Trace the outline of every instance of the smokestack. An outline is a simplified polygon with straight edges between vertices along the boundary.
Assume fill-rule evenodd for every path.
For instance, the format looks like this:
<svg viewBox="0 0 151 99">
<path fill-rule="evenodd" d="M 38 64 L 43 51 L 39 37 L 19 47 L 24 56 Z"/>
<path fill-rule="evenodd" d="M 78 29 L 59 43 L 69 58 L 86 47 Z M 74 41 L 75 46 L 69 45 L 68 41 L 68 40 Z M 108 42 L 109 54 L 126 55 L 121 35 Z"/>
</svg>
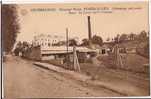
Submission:
<svg viewBox="0 0 151 99">
<path fill-rule="evenodd" d="M 91 27 L 90 16 L 88 16 L 88 36 L 90 41 L 92 37 L 90 36 L 92 36 L 91 33 Z"/>
</svg>

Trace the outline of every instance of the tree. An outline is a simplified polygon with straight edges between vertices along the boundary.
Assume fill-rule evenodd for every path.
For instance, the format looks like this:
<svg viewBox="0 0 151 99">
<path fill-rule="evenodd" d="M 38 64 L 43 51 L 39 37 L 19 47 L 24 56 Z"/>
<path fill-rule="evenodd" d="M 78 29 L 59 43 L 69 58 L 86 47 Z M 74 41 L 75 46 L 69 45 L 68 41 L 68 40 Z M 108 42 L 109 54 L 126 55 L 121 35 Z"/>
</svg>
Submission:
<svg viewBox="0 0 151 99">
<path fill-rule="evenodd" d="M 22 43 L 19 41 L 16 45 L 14 51 L 13 51 L 16 56 L 19 56 L 19 52 L 23 51 L 22 50 Z"/>
<path fill-rule="evenodd" d="M 92 39 L 92 43 L 95 44 L 97 44 L 101 46 L 103 43 L 103 41 L 101 37 L 96 35 L 94 35 Z"/>
<path fill-rule="evenodd" d="M 18 17 L 17 12 L 16 5 L 2 5 L 2 39 L 3 37 L 2 42 L 3 51 L 8 52 L 10 52 L 14 45 L 14 44 L 16 41 L 17 34 L 19 33 L 19 28 Z"/>
<path fill-rule="evenodd" d="M 29 43 L 25 41 L 24 40 L 22 45 L 24 49 L 24 47 L 27 47 L 29 46 Z"/>
<path fill-rule="evenodd" d="M 74 39 L 70 39 L 69 42 L 69 46 L 77 46 L 78 45 L 76 40 Z"/>
<path fill-rule="evenodd" d="M 136 35 L 133 33 L 132 32 L 129 36 L 130 41 L 131 40 L 134 40 Z"/>
<path fill-rule="evenodd" d="M 144 50 L 145 56 L 149 57 L 149 42 L 146 42 L 148 43 L 144 46 Z"/>
<path fill-rule="evenodd" d="M 88 46 L 89 44 L 89 40 L 85 38 L 85 39 L 82 40 L 82 44 L 80 45 L 84 46 Z"/>
<path fill-rule="evenodd" d="M 147 38 L 147 32 L 143 30 L 139 35 L 139 40 L 142 41 L 146 40 Z"/>
<path fill-rule="evenodd" d="M 66 41 L 59 41 L 59 42 L 54 45 L 56 46 L 61 46 L 66 45 Z"/>
<path fill-rule="evenodd" d="M 119 42 L 123 42 L 127 40 L 128 38 L 129 37 L 125 34 L 122 34 L 119 38 Z"/>
<path fill-rule="evenodd" d="M 118 33 L 116 37 L 114 37 L 114 42 L 117 43 L 119 42 L 120 35 Z"/>
</svg>

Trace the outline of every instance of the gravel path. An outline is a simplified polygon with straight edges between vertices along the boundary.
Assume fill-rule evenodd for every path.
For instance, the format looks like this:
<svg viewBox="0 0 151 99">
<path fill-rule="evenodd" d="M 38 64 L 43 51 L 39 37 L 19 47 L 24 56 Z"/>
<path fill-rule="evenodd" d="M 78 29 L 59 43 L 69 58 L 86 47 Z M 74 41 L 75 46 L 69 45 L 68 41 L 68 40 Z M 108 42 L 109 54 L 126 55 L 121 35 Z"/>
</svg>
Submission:
<svg viewBox="0 0 151 99">
<path fill-rule="evenodd" d="M 59 97 L 97 97 L 102 96 L 100 97 L 111 96 L 120 96 L 120 95 L 116 93 L 106 89 L 102 88 L 97 89 L 86 86 L 84 86 L 81 84 L 72 79 L 70 79 L 54 72 L 37 67 L 32 64 L 32 61 L 29 61 L 18 58 L 20 57 L 15 57 L 9 56 L 7 60 L 4 64 L 4 97 L 11 98 L 40 98 Z"/>
</svg>

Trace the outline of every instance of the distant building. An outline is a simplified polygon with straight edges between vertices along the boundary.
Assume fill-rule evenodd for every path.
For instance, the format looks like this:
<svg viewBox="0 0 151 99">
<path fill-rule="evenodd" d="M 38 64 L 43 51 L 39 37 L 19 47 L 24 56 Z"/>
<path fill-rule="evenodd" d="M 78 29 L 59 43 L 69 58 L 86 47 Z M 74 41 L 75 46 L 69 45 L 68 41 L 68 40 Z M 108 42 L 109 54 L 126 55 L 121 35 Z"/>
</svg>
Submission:
<svg viewBox="0 0 151 99">
<path fill-rule="evenodd" d="M 53 35 L 43 34 L 39 34 L 41 35 L 34 36 L 34 39 L 32 43 L 34 44 L 32 45 L 40 45 L 42 49 L 43 48 L 48 48 L 58 43 L 58 42 L 65 41 L 65 38 L 61 36 Z"/>
</svg>

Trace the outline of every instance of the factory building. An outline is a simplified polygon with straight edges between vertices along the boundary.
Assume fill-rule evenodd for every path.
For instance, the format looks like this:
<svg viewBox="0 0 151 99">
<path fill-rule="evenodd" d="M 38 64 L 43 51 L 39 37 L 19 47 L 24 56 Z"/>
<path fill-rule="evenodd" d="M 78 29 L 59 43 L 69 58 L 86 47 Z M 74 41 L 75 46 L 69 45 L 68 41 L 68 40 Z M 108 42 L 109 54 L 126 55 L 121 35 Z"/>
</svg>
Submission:
<svg viewBox="0 0 151 99">
<path fill-rule="evenodd" d="M 53 35 L 43 34 L 38 35 L 34 36 L 33 44 L 36 45 L 40 45 L 42 49 L 43 48 L 47 48 L 51 47 L 61 41 L 65 41 L 65 38 L 61 36 Z"/>
</svg>

